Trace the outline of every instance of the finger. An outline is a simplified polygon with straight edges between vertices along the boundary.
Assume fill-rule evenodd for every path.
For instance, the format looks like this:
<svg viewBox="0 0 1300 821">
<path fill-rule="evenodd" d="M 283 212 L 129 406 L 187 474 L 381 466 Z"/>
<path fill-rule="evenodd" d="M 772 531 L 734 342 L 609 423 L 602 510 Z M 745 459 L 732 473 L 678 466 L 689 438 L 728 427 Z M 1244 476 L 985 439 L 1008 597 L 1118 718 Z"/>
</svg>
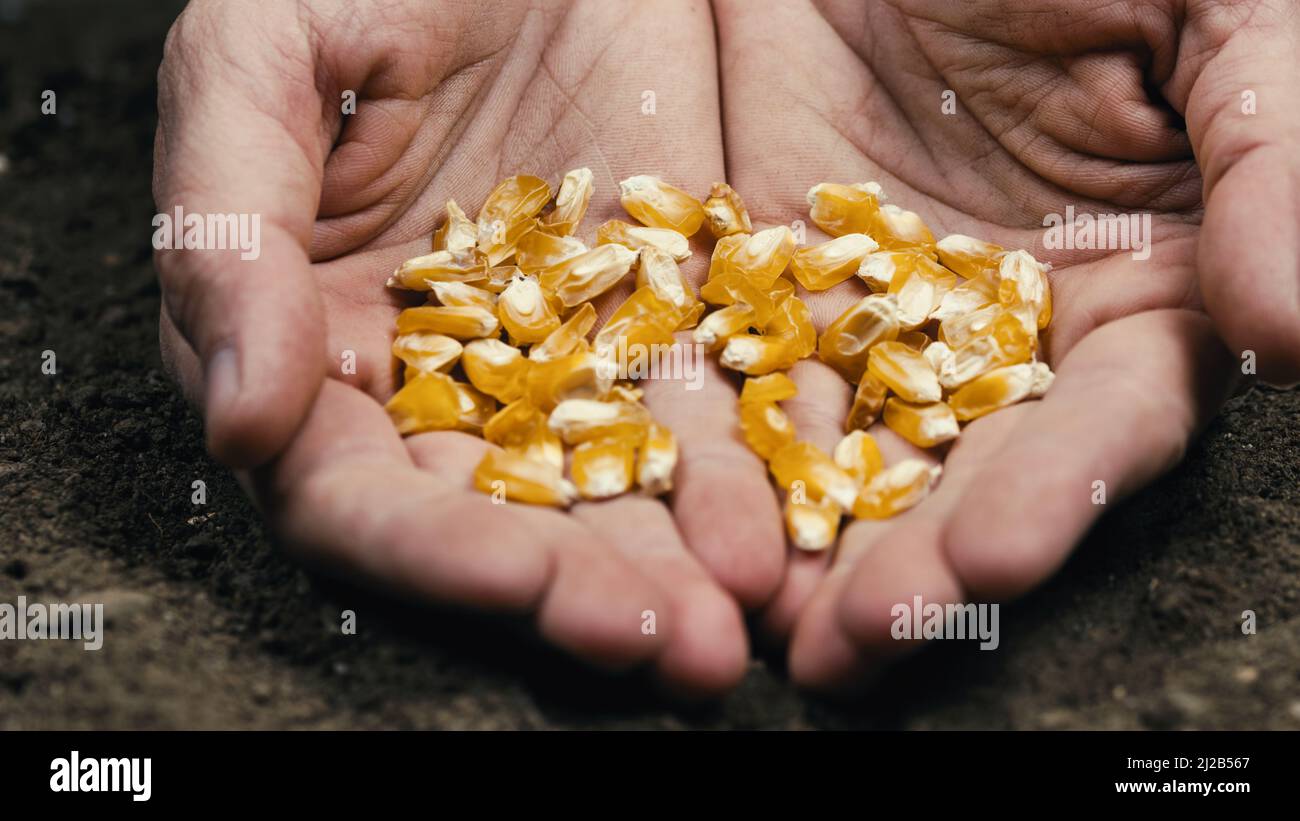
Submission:
<svg viewBox="0 0 1300 821">
<path fill-rule="evenodd" d="M 203 388 L 190 387 L 193 397 L 201 394 L 210 450 L 222 461 L 239 467 L 262 463 L 284 445 L 306 413 L 321 381 L 324 349 L 322 314 L 305 247 L 310 238 L 327 139 L 323 129 L 306 35 L 298 35 L 297 17 L 273 10 L 259 11 L 260 24 L 230 25 L 229 15 L 240 15 L 240 4 L 199 6 L 181 16 L 171 32 L 159 76 L 160 92 L 154 194 L 160 215 L 179 224 L 155 220 L 157 261 L 167 316 L 200 358 Z M 202 219 L 206 230 L 199 248 L 169 248 L 194 225 L 185 220 Z M 226 235 L 206 233 L 222 215 L 234 215 L 241 228 L 236 232 L 225 222 Z"/>
<path fill-rule="evenodd" d="M 513 504 L 499 505 L 469 487 L 469 476 L 487 444 L 463 433 L 441 433 L 412 437 L 407 443 L 426 469 L 418 468 L 381 407 L 359 390 L 327 379 L 306 421 L 282 456 L 256 474 L 257 492 L 276 530 L 301 557 L 334 569 L 346 578 L 369 580 L 422 599 L 498 613 L 531 614 L 542 638 L 602 668 L 621 669 L 653 660 L 667 640 L 666 630 L 652 637 L 640 634 L 641 612 L 647 608 L 667 612 L 667 597 L 613 548 L 570 517 L 555 510 Z"/>
</svg>

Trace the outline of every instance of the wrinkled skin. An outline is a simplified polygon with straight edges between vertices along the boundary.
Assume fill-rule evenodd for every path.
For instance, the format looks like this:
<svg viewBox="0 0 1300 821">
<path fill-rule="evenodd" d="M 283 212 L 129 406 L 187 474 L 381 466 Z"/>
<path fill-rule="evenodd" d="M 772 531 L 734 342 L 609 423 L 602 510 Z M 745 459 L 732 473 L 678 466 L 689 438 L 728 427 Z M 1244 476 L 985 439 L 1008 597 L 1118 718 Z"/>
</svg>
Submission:
<svg viewBox="0 0 1300 821">
<path fill-rule="evenodd" d="M 953 4 L 669 2 L 654 10 L 608 3 L 479 4 L 414 0 L 264 4 L 198 1 L 176 23 L 162 64 L 155 192 L 159 210 L 261 213 L 262 257 L 247 263 L 219 252 L 161 253 L 163 355 L 190 398 L 204 410 L 212 453 L 234 467 L 285 543 L 307 559 L 409 596 L 531 619 L 540 637 L 604 669 L 648 668 L 669 691 L 694 696 L 723 692 L 742 676 L 749 651 L 740 610 L 759 610 L 765 638 L 790 642 L 791 675 L 810 688 L 849 688 L 907 646 L 889 639 L 890 606 L 920 593 L 929 601 L 1008 599 L 1028 590 L 1057 568 L 1103 508 L 1091 503 L 1097 479 L 1112 503 L 1167 469 L 1235 385 L 1239 351 L 1255 350 L 1262 376 L 1287 383 L 1299 375 L 1295 219 L 1295 200 L 1293 56 L 1283 35 L 1297 27 L 1276 4 L 1172 3 L 1134 15 L 1121 3 L 1096 12 L 1054 2 Z M 1030 250 L 1053 263 L 1056 318 L 1044 344 L 1058 379 L 1049 396 L 973 422 L 945 461 L 945 476 L 932 498 L 895 521 L 850 523 L 834 556 L 789 555 L 764 465 L 736 439 L 734 380 L 713 369 L 697 393 L 670 382 L 647 385 L 647 405 L 680 439 L 683 458 L 670 504 L 632 497 L 560 511 L 490 503 L 468 480 L 486 444 L 458 432 L 398 438 L 380 405 L 395 389 L 389 348 L 393 318 L 410 300 L 381 286 L 398 261 L 422 253 L 449 197 L 473 213 L 498 178 L 523 171 L 553 180 L 580 164 L 595 171 L 596 193 L 581 233 L 620 213 L 616 180 L 653 172 L 697 194 L 725 178 L 747 199 L 757 228 L 806 218 L 805 191 L 817 181 L 880 180 L 891 200 L 922 214 L 938 236 L 959 231 Z M 1152 212 L 1157 241 L 1147 262 L 1116 252 L 1043 252 L 1041 218 L 1072 203 L 1079 210 Z M 838 439 L 851 388 L 814 360 L 793 369 L 802 394 L 788 405 L 802 436 L 829 449 Z M 855 283 L 808 298 L 821 328 L 862 292 Z M 686 274 L 702 279 L 710 246 L 700 235 Z M 1146 80 L 1188 121 L 1186 133 L 1164 106 L 1147 103 Z M 882 429 L 876 432 L 890 461 L 911 448 Z M 1257 93 L 1259 114 L 1239 114 L 1241 90 Z M 625 287 L 597 303 L 603 318 L 630 292 Z M 357 91 L 357 113 L 340 116 L 341 93 Z M 957 113 L 939 112 L 944 88 L 957 92 Z M 343 374 L 345 351 L 356 352 L 356 374 Z"/>
</svg>

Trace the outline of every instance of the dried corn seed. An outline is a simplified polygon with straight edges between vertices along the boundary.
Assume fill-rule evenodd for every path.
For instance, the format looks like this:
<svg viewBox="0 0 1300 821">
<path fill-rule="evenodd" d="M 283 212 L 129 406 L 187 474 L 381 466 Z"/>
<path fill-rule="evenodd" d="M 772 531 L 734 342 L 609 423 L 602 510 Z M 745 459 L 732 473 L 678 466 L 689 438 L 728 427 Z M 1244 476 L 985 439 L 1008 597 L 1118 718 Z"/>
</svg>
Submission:
<svg viewBox="0 0 1300 821">
<path fill-rule="evenodd" d="M 789 376 L 783 373 L 774 373 L 766 375 L 746 378 L 741 391 L 739 400 L 742 404 L 748 402 L 775 402 L 787 400 L 796 396 L 798 392 L 796 384 Z"/>
<path fill-rule="evenodd" d="M 498 318 L 490 311 L 479 307 L 459 306 L 418 306 L 403 310 L 397 317 L 396 324 L 399 335 L 422 331 L 445 335 L 461 340 L 481 338 L 493 335 L 499 330 Z"/>
<path fill-rule="evenodd" d="M 753 308 L 743 303 L 735 303 L 705 316 L 693 332 L 693 341 L 704 346 L 711 352 L 723 348 L 730 337 L 744 332 L 757 321 Z"/>
<path fill-rule="evenodd" d="M 440 430 L 449 430 L 457 427 L 461 412 L 459 396 L 453 380 L 445 374 L 437 372 L 422 372 L 402 387 L 386 404 L 385 408 L 400 434 L 405 435 Z"/>
<path fill-rule="evenodd" d="M 644 397 L 644 390 L 636 387 L 630 382 L 623 383 L 615 383 L 609 392 L 607 399 L 611 401 L 640 402 Z"/>
<path fill-rule="evenodd" d="M 470 384 L 455 382 L 454 386 L 457 392 L 459 415 L 456 429 L 481 436 L 484 427 L 497 411 L 496 399 L 478 390 Z"/>
<path fill-rule="evenodd" d="M 999 286 L 995 269 L 991 271 L 985 271 L 970 279 L 963 281 L 943 296 L 939 306 L 931 315 L 931 319 L 942 322 L 972 313 L 993 304 L 997 303 Z"/>
<path fill-rule="evenodd" d="M 515 251 L 516 265 L 527 274 L 559 264 L 588 252 L 586 245 L 574 236 L 558 236 L 535 230 L 528 233 L 519 239 Z"/>
<path fill-rule="evenodd" d="M 882 249 L 918 248 L 931 258 L 937 258 L 936 244 L 932 234 L 918 214 L 889 204 L 880 205 L 873 222 L 872 229 L 867 232 L 873 237 Z"/>
<path fill-rule="evenodd" d="M 948 345 L 940 341 L 932 341 L 923 349 L 922 354 L 937 375 L 941 372 L 946 363 L 954 357 L 954 353 Z"/>
<path fill-rule="evenodd" d="M 794 442 L 795 436 L 794 426 L 782 409 L 771 401 L 747 401 L 740 404 L 739 424 L 746 442 L 752 451 L 765 460 L 770 459 L 777 451 Z"/>
<path fill-rule="evenodd" d="M 753 230 L 746 207 L 737 193 L 728 184 L 715 182 L 711 188 L 709 197 L 703 204 L 708 227 L 715 238 L 741 233 L 748 233 Z"/>
<path fill-rule="evenodd" d="M 845 425 L 846 432 L 869 427 L 876 421 L 883 409 L 888 389 L 884 382 L 866 371 L 862 376 L 857 388 Z"/>
<path fill-rule="evenodd" d="M 479 339 L 466 344 L 461 359 L 461 363 L 466 376 L 476 389 L 506 403 L 513 402 L 523 395 L 530 364 L 519 349 L 496 339 Z"/>
<path fill-rule="evenodd" d="M 1034 374 L 1033 382 L 1029 396 L 1032 398 L 1039 398 L 1043 396 L 1047 393 L 1054 381 L 1055 376 L 1050 367 L 1044 362 L 1033 362 Z"/>
<path fill-rule="evenodd" d="M 590 169 L 584 167 L 569 171 L 563 177 L 556 197 L 554 209 L 542 220 L 547 229 L 560 236 L 572 235 L 585 215 L 593 190 L 593 175 Z"/>
<path fill-rule="evenodd" d="M 638 175 L 619 182 L 621 203 L 629 214 L 646 226 L 671 229 L 689 237 L 698 231 L 705 218 L 704 209 L 700 202 L 685 192 L 653 176 Z"/>
<path fill-rule="evenodd" d="M 483 261 L 477 259 L 459 260 L 446 250 L 442 250 L 407 260 L 399 265 L 387 282 L 387 287 L 421 291 L 430 291 L 434 282 L 475 282 L 483 280 L 487 277 L 487 269 Z"/>
<path fill-rule="evenodd" d="M 1044 267 L 1023 249 L 1006 253 L 1001 259 L 998 269 L 999 284 L 998 295 L 999 303 L 1013 312 L 1024 324 L 1027 333 L 1032 334 L 1047 327 L 1052 316 L 1050 288 Z"/>
<path fill-rule="evenodd" d="M 683 311 L 691 309 L 699 301 L 671 254 L 657 247 L 647 246 L 639 250 L 639 262 L 636 275 L 636 288 L 649 288 L 662 300 Z"/>
<path fill-rule="evenodd" d="M 462 346 L 460 342 L 446 335 L 421 331 L 398 335 L 393 342 L 392 349 L 393 355 L 416 372 L 446 372 L 452 368 L 462 354 Z"/>
<path fill-rule="evenodd" d="M 957 285 L 958 277 L 926 256 L 913 256 L 914 265 L 898 270 L 891 279 L 888 292 L 895 295 L 898 301 L 898 314 L 900 326 L 906 330 L 913 330 L 925 324 L 941 303 L 943 297 Z"/>
<path fill-rule="evenodd" d="M 634 476 L 636 445 L 631 439 L 615 437 L 588 441 L 578 444 L 573 452 L 571 470 L 574 483 L 583 498 L 594 500 L 606 499 L 625 493 L 630 489 Z"/>
<path fill-rule="evenodd" d="M 791 296 L 779 303 L 772 317 L 763 327 L 763 334 L 770 338 L 778 338 L 787 342 L 796 361 L 808 357 L 817 350 L 817 337 L 810 310 L 801 299 Z"/>
<path fill-rule="evenodd" d="M 651 423 L 647 430 L 645 439 L 638 452 L 636 467 L 636 484 L 648 495 L 657 496 L 670 491 L 673 485 L 672 477 L 678 460 L 678 445 L 675 437 L 669 429 L 656 423 Z"/>
<path fill-rule="evenodd" d="M 521 398 L 507 404 L 493 415 L 484 425 L 483 438 L 487 441 L 505 448 L 526 448 L 537 440 L 537 430 L 547 430 L 547 416 L 525 399 Z"/>
<path fill-rule="evenodd" d="M 769 469 L 779 486 L 793 494 L 798 494 L 797 482 L 802 482 L 802 493 L 797 501 L 829 499 L 844 509 L 851 508 L 857 497 L 857 484 L 849 474 L 843 470 L 826 454 L 811 443 L 797 441 L 781 448 L 773 453 L 769 461 Z"/>
<path fill-rule="evenodd" d="M 880 342 L 871 348 L 868 359 L 868 371 L 906 401 L 920 403 L 938 402 L 943 397 L 938 378 L 923 355 L 900 342 Z"/>
<path fill-rule="evenodd" d="M 597 231 L 597 244 L 619 244 L 631 249 L 639 251 L 646 248 L 656 248 L 672 256 L 675 261 L 680 262 L 692 256 L 688 238 L 682 234 L 672 229 L 636 226 L 621 220 L 611 219 L 600 226 Z"/>
<path fill-rule="evenodd" d="M 583 351 L 547 361 L 531 363 L 525 379 L 525 395 L 530 403 L 544 412 L 548 412 L 566 399 L 603 399 L 608 396 L 613 385 L 614 370 L 609 363 L 592 352 Z"/>
<path fill-rule="evenodd" d="M 459 282 L 432 282 L 430 296 L 442 305 L 450 307 L 479 307 L 495 313 L 497 295 L 488 290 L 468 284 Z"/>
<path fill-rule="evenodd" d="M 842 235 L 822 244 L 806 247 L 795 251 L 790 262 L 790 269 L 796 280 L 808 291 L 821 291 L 845 281 L 856 273 L 867 255 L 877 250 L 877 244 L 870 236 L 860 233 L 852 233 Z"/>
<path fill-rule="evenodd" d="M 564 479 L 561 470 L 550 463 L 528 457 L 519 453 L 493 450 L 486 453 L 474 471 L 474 482 L 477 489 L 490 495 L 502 489 L 507 499 L 526 503 L 562 507 L 568 507 L 578 496 L 577 490 L 571 483 Z"/>
<path fill-rule="evenodd" d="M 921 266 L 928 262 L 937 265 L 924 254 L 916 249 L 874 251 L 863 257 L 857 273 L 871 291 L 877 293 L 889 291 L 892 284 L 896 279 L 900 281 L 909 277 Z"/>
<path fill-rule="evenodd" d="M 932 341 L 925 332 L 918 330 L 900 332 L 896 341 L 897 341 L 919 352 L 924 352 Z"/>
<path fill-rule="evenodd" d="M 956 439 L 960 432 L 953 410 L 948 404 L 938 401 L 924 404 L 907 402 L 892 396 L 886 402 L 884 408 L 884 421 L 887 427 L 918 447 L 929 448 Z"/>
<path fill-rule="evenodd" d="M 534 362 L 546 362 L 575 353 L 588 350 L 586 337 L 594 325 L 596 318 L 595 308 L 589 303 L 584 303 L 576 311 L 541 342 L 532 346 L 527 357 Z"/>
<path fill-rule="evenodd" d="M 751 375 L 767 374 L 777 370 L 787 369 L 798 361 L 790 341 L 776 337 L 745 334 L 737 334 L 728 338 L 721 354 L 719 362 L 723 367 Z"/>
<path fill-rule="evenodd" d="M 878 195 L 857 187 L 832 183 L 823 183 L 812 187 L 807 195 L 811 218 L 816 225 L 832 237 L 853 233 L 865 233 L 869 235 L 875 226 L 880 199 Z"/>
<path fill-rule="evenodd" d="M 931 466 L 918 459 L 906 459 L 879 472 L 863 486 L 852 508 L 852 513 L 856 518 L 871 519 L 887 519 L 915 506 L 926 497 L 941 475 L 942 469 L 940 465 Z"/>
<path fill-rule="evenodd" d="M 947 401 L 958 421 L 967 421 L 975 419 L 1029 397 L 1034 385 L 1035 370 L 1033 364 L 1026 363 L 994 369 L 972 380 L 951 395 Z"/>
<path fill-rule="evenodd" d="M 568 308 L 593 299 L 616 285 L 630 270 L 637 257 L 637 253 L 619 244 L 606 244 L 539 271 L 539 278 L 542 288 L 558 297 L 563 305 Z"/>
<path fill-rule="evenodd" d="M 501 324 L 515 341 L 526 344 L 541 342 L 560 326 L 560 319 L 543 292 L 536 277 L 522 275 L 516 277 L 499 297 L 497 307 Z"/>
<path fill-rule="evenodd" d="M 989 269 L 997 267 L 999 258 L 1004 250 L 1001 246 L 961 234 L 950 234 L 937 242 L 936 248 L 940 261 L 945 267 L 966 278 L 972 278 Z"/>
<path fill-rule="evenodd" d="M 571 445 L 595 439 L 615 437 L 629 437 L 639 444 L 644 438 L 652 421 L 648 411 L 643 405 L 627 402 L 605 402 L 589 399 L 567 399 L 557 405 L 550 415 L 548 425 L 551 430 L 560 435 L 564 442 Z"/>
<path fill-rule="evenodd" d="M 823 499 L 818 502 L 797 502 L 792 499 L 787 499 L 784 506 L 784 517 L 787 533 L 791 542 L 796 548 L 806 551 L 819 551 L 829 549 L 835 542 L 842 517 L 842 509 L 830 499 Z"/>
<path fill-rule="evenodd" d="M 450 253 L 453 259 L 461 261 L 473 261 L 477 240 L 477 230 L 476 226 L 454 200 L 448 200 L 446 204 L 447 218 L 441 227 L 435 231 L 431 250 L 435 252 L 444 250 Z"/>
<path fill-rule="evenodd" d="M 867 481 L 882 470 L 884 466 L 883 458 L 875 439 L 863 429 L 851 431 L 839 441 L 833 452 L 832 456 L 837 465 L 847 472 L 860 483 Z"/>
<path fill-rule="evenodd" d="M 742 273 L 761 289 L 770 289 L 785 270 L 794 254 L 796 246 L 793 232 L 786 226 L 776 226 L 750 235 L 742 234 L 731 235 L 718 240 L 710 263 L 709 280 L 728 271 Z"/>
<path fill-rule="evenodd" d="M 473 282 L 473 284 L 498 296 L 513 282 L 515 278 L 522 275 L 522 271 L 516 266 L 510 264 L 488 268 L 485 280 Z"/>
<path fill-rule="evenodd" d="M 553 466 L 556 470 L 563 471 L 565 464 L 565 455 L 563 443 L 559 436 L 546 427 L 543 419 L 543 424 L 536 426 L 520 445 L 506 448 L 507 451 Z"/>
<path fill-rule="evenodd" d="M 988 332 L 989 327 L 996 318 L 1004 312 L 1003 306 L 996 303 L 991 303 L 968 313 L 959 314 L 940 321 L 938 336 L 940 341 L 944 342 L 955 351 L 973 339 Z"/>
<path fill-rule="evenodd" d="M 755 316 L 754 324 L 761 327 L 771 320 L 778 305 L 765 289 L 760 288 L 743 273 L 731 271 L 722 274 L 704 283 L 700 290 L 700 298 L 711 305 L 726 306 L 741 303 L 748 305 L 754 310 Z"/>
<path fill-rule="evenodd" d="M 996 368 L 1031 361 L 1036 345 L 1036 337 L 1026 332 L 1020 319 L 1010 313 L 1002 312 L 990 323 L 983 333 L 955 350 L 953 358 L 946 363 L 939 375 L 939 381 L 944 389 L 953 391 L 975 378 Z"/>
<path fill-rule="evenodd" d="M 489 195 L 478 215 L 476 223 L 478 231 L 477 243 L 479 251 L 486 257 L 491 267 L 509 258 L 520 238 L 537 226 L 536 217 L 550 200 L 550 188 L 544 180 L 530 175 L 518 175 L 502 181 Z"/>
<path fill-rule="evenodd" d="M 858 383 L 866 369 L 870 348 L 877 343 L 897 339 L 899 331 L 896 296 L 888 294 L 871 294 L 853 305 L 827 327 L 818 344 L 818 353 L 821 360 L 833 368 L 850 383 Z"/>
<path fill-rule="evenodd" d="M 684 320 L 684 314 L 669 303 L 659 298 L 651 288 L 637 288 L 620 306 L 596 335 L 594 345 L 595 352 L 604 359 L 617 357 L 620 344 L 630 348 L 635 345 L 671 345 L 674 341 L 673 333 Z"/>
</svg>

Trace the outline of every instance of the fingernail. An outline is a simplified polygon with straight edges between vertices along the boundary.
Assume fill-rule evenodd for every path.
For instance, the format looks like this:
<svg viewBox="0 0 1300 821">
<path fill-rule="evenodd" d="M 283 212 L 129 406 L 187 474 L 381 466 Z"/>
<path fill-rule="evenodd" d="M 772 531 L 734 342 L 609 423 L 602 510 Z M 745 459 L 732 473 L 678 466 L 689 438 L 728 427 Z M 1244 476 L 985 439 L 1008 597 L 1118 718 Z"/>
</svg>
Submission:
<svg viewBox="0 0 1300 821">
<path fill-rule="evenodd" d="M 240 389 L 240 379 L 237 350 L 232 346 L 226 346 L 218 350 L 207 362 L 204 404 L 206 414 L 211 414 L 215 408 L 225 408 L 237 400 Z"/>
</svg>

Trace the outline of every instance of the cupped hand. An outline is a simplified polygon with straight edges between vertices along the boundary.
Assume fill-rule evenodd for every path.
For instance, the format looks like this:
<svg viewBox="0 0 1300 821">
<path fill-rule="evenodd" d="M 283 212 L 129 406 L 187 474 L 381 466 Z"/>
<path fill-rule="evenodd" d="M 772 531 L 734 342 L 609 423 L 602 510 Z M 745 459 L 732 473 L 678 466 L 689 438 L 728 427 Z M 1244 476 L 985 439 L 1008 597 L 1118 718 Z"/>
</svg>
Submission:
<svg viewBox="0 0 1300 821">
<path fill-rule="evenodd" d="M 429 251 L 430 234 L 451 198 L 473 214 L 497 181 L 514 173 L 534 173 L 556 184 L 568 168 L 590 166 L 597 189 L 580 235 L 590 243 L 599 222 L 619 215 L 617 179 L 652 172 L 698 193 L 724 177 L 712 30 L 708 6 L 676 1 L 653 9 L 604 3 L 338 2 L 261 3 L 225 1 L 193 3 L 174 26 L 161 68 L 155 195 L 160 211 L 256 213 L 262 220 L 261 257 L 250 262 L 216 251 L 163 252 L 157 257 L 164 293 L 162 336 L 165 357 L 191 399 L 204 409 L 211 451 L 245 473 L 246 486 L 285 542 L 308 559 L 424 599 L 506 614 L 530 614 L 541 637 L 595 665 L 616 669 L 648 666 L 670 689 L 689 694 L 720 692 L 736 682 L 746 667 L 747 644 L 738 606 L 688 549 L 688 543 L 708 556 L 720 539 L 752 530 L 749 512 L 732 506 L 731 484 L 773 503 L 756 461 L 730 434 L 731 397 L 720 379 L 697 393 L 670 382 L 647 385 L 647 405 L 678 434 L 683 453 L 672 511 L 656 500 L 632 496 L 562 512 L 516 504 L 498 505 L 471 488 L 470 475 L 488 444 L 454 431 L 399 438 L 381 405 L 395 389 L 390 349 L 394 316 L 411 301 L 383 285 L 398 262 Z M 742 572 L 736 587 L 753 601 L 776 588 L 785 555 L 779 532 L 769 537 L 759 591 Z M 597 306 L 603 318 L 630 292 L 630 286 L 606 295 Z M 698 281 L 709 249 L 702 247 L 686 270 Z M 355 114 L 341 115 L 346 92 L 355 92 Z"/>
<path fill-rule="evenodd" d="M 758 4 L 716 2 L 729 181 L 750 201 L 756 224 L 807 222 L 806 190 L 818 181 L 880 181 L 891 201 L 921 213 L 937 237 L 960 232 L 1029 251 L 1052 264 L 1055 316 L 1043 348 L 1058 378 L 1047 396 L 971 422 L 946 457 L 942 480 L 928 500 L 894 520 L 849 523 L 834 555 L 796 555 L 762 622 L 769 634 L 790 641 L 790 670 L 797 683 L 828 690 L 851 686 L 915 644 L 891 638 L 894 604 L 1003 601 L 1026 592 L 1058 568 L 1103 510 L 1097 489 L 1111 505 L 1168 469 L 1241 378 L 1244 351 L 1253 350 L 1261 377 L 1288 383 L 1300 374 L 1296 208 L 1297 188 L 1294 17 L 1282 3 L 1119 3 L 1093 8 L 1067 2 L 933 4 L 924 2 Z M 1064 215 L 1068 205 L 1079 213 L 1150 213 L 1155 237 L 1147 260 L 1129 250 L 1051 250 L 1044 247 L 1044 214 Z M 851 389 L 827 367 L 807 360 L 793 370 L 801 395 L 787 405 L 801 436 L 829 449 L 841 435 Z M 846 285 L 808 298 L 820 328 L 866 291 Z M 873 429 L 888 462 L 919 452 L 880 425 Z M 1244 90 L 1253 93 L 1258 113 L 1243 112 Z M 943 111 L 948 89 L 956 93 L 953 114 Z"/>
</svg>

